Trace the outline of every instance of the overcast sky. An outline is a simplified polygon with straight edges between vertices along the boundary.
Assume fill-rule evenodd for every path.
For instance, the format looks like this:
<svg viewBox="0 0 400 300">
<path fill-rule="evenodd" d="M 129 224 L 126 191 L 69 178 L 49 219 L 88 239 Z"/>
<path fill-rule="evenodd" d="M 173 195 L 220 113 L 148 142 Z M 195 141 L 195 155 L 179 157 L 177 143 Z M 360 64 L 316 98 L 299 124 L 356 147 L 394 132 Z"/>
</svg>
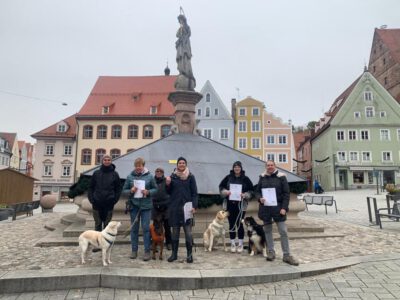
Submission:
<svg viewBox="0 0 400 300">
<path fill-rule="evenodd" d="M 33 141 L 29 136 L 78 111 L 84 103 L 99 76 L 128 76 L 161 75 L 168 60 L 173 75 L 177 73 L 175 59 L 175 36 L 178 25 L 176 18 L 182 5 L 192 32 L 192 64 L 197 83 L 196 91 L 200 91 L 206 80 L 210 81 L 229 109 L 231 97 L 241 99 L 250 96 L 265 103 L 266 109 L 286 121 L 290 119 L 297 126 L 319 118 L 338 95 L 362 73 L 364 65 L 368 63 L 374 28 L 384 24 L 391 28 L 400 28 L 400 0 L 273 0 L 217 0 L 148 0 L 144 1 L 122 0 L 0 0 L 0 131 L 17 132 L 19 139 Z M 8 94 L 9 93 L 40 98 L 34 99 Z"/>
</svg>

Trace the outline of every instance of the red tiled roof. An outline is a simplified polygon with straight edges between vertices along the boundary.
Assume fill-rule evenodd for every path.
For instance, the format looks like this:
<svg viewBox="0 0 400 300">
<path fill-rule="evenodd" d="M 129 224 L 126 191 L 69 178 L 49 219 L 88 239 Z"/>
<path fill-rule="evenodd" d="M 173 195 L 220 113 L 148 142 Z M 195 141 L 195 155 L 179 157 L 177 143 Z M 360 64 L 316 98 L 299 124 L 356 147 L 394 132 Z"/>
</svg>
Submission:
<svg viewBox="0 0 400 300">
<path fill-rule="evenodd" d="M 103 115 L 108 117 L 117 116 L 149 116 L 151 106 L 157 106 L 157 114 L 154 116 L 171 116 L 175 114 L 175 109 L 172 104 L 168 101 L 168 94 L 175 91 L 174 84 L 177 76 L 100 76 L 97 81 L 84 105 L 78 113 L 76 117 L 91 116 L 102 116 L 102 108 L 109 105 L 109 113 Z"/>
<path fill-rule="evenodd" d="M 0 137 L 1 137 L 6 140 L 9 144 L 10 149 L 11 151 L 14 144 L 17 134 L 18 133 L 10 133 L 4 132 L 0 132 Z"/>
<path fill-rule="evenodd" d="M 61 121 L 58 122 L 42 130 L 31 135 L 31 137 L 35 138 L 42 137 L 59 137 L 74 138 L 76 135 L 76 114 L 73 115 L 62 120 L 63 121 L 68 125 L 68 128 L 66 132 L 57 132 L 57 126 Z"/>
<path fill-rule="evenodd" d="M 390 52 L 394 60 L 398 63 L 400 63 L 400 29 L 375 29 L 376 34 L 378 34 L 381 39 L 385 45 L 386 45 Z"/>
</svg>

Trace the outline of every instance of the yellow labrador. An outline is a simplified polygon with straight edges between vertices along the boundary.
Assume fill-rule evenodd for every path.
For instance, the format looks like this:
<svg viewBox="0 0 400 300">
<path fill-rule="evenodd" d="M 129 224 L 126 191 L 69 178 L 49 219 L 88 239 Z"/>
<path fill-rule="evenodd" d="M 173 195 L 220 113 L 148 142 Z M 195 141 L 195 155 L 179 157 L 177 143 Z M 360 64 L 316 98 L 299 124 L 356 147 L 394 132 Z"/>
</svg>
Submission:
<svg viewBox="0 0 400 300">
<path fill-rule="evenodd" d="M 89 244 L 101 249 L 102 251 L 102 258 L 103 266 L 106 266 L 111 263 L 110 257 L 111 255 L 111 246 L 115 241 L 118 229 L 121 225 L 121 222 L 111 221 L 104 230 L 100 232 L 92 230 L 88 230 L 82 233 L 79 237 L 79 246 L 81 250 L 81 263 L 85 265 L 85 257 Z"/>
<path fill-rule="evenodd" d="M 224 246 L 224 250 L 227 251 L 226 245 L 225 242 L 225 230 L 224 225 L 225 221 L 229 214 L 227 211 L 220 210 L 217 214 L 215 218 L 211 224 L 210 223 L 208 227 L 206 230 L 203 235 L 203 238 L 205 251 L 212 251 L 214 243 L 216 242 L 219 237 L 222 241 Z"/>
</svg>

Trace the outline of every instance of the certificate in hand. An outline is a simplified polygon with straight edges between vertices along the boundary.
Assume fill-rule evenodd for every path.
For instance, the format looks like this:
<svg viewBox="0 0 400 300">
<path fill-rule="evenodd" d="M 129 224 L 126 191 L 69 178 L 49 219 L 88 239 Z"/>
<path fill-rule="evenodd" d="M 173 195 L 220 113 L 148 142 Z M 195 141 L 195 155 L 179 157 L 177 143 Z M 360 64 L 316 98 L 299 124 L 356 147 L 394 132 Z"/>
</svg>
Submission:
<svg viewBox="0 0 400 300">
<path fill-rule="evenodd" d="M 192 202 L 186 202 L 184 206 L 184 222 L 186 223 L 187 220 L 193 218 L 192 208 L 193 208 Z"/>
<path fill-rule="evenodd" d="M 230 184 L 229 187 L 231 194 L 229 196 L 229 200 L 236 201 L 241 201 L 242 185 L 240 184 Z"/>
<path fill-rule="evenodd" d="M 277 206 L 276 188 L 263 188 L 262 191 L 262 197 L 265 199 L 264 206 Z"/>
<path fill-rule="evenodd" d="M 146 189 L 145 188 L 145 181 L 143 180 L 134 180 L 134 187 L 138 188 L 137 189 L 134 195 L 135 198 L 143 198 L 143 195 L 142 190 Z"/>
</svg>

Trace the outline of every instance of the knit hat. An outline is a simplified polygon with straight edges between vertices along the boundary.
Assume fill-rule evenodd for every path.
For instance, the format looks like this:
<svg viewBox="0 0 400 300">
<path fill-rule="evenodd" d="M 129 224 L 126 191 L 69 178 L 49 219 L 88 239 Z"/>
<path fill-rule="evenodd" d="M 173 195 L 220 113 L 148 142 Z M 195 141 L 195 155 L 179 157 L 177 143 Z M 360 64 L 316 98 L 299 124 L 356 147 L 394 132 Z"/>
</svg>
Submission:
<svg viewBox="0 0 400 300">
<path fill-rule="evenodd" d="M 235 166 L 239 166 L 242 170 L 243 168 L 242 167 L 242 163 L 239 161 L 237 161 L 233 163 L 233 165 L 232 170 Z"/>
<path fill-rule="evenodd" d="M 182 160 L 185 161 L 186 166 L 187 164 L 187 160 L 183 157 L 179 157 L 177 160 L 177 165 L 178 163 L 178 162 Z"/>
</svg>

